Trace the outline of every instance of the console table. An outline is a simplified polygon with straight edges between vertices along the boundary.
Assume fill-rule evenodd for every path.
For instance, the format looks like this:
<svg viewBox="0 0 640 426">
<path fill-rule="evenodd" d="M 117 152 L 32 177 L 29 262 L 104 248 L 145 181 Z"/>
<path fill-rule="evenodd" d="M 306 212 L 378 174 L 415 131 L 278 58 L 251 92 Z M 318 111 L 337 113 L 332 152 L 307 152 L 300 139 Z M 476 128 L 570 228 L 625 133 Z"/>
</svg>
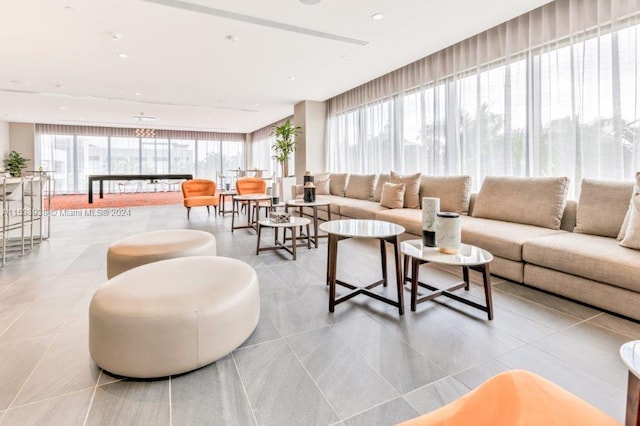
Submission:
<svg viewBox="0 0 640 426">
<path fill-rule="evenodd" d="M 103 199 L 103 181 L 136 180 L 147 180 L 170 179 L 182 179 L 189 180 L 193 179 L 193 174 L 140 174 L 136 175 L 128 174 L 118 175 L 113 174 L 109 175 L 92 175 L 88 176 L 88 203 L 93 204 L 93 181 L 99 181 L 99 198 Z"/>
</svg>

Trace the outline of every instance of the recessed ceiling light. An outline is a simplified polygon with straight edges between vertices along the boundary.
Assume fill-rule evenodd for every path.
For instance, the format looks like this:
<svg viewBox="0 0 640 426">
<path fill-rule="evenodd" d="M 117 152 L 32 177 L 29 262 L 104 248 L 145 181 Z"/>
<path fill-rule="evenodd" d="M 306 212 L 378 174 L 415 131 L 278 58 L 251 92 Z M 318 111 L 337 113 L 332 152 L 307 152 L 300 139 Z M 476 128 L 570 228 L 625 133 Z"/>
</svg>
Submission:
<svg viewBox="0 0 640 426">
<path fill-rule="evenodd" d="M 55 88 L 56 87 L 58 89 L 65 89 L 65 86 L 61 84 L 56 84 Z"/>
<path fill-rule="evenodd" d="M 139 92 L 135 92 L 134 95 L 136 96 L 140 96 L 143 95 Z"/>
<path fill-rule="evenodd" d="M 135 121 L 142 122 L 152 122 L 156 120 L 156 118 L 154 117 L 149 116 L 145 116 L 143 112 L 141 112 L 140 115 L 136 116 L 133 117 Z"/>
<path fill-rule="evenodd" d="M 119 95 L 123 95 L 124 92 L 122 91 L 117 91 L 116 94 Z"/>
<path fill-rule="evenodd" d="M 208 120 L 212 120 L 212 117 L 207 117 Z"/>
<path fill-rule="evenodd" d="M 74 10 L 73 9 L 71 6 L 66 6 L 65 5 L 64 10 L 69 12 Z"/>
<path fill-rule="evenodd" d="M 13 84 L 20 85 L 25 84 L 21 81 L 17 80 L 11 80 L 10 82 Z"/>
<path fill-rule="evenodd" d="M 349 58 L 348 55 L 345 55 L 341 56 L 341 59 L 345 60 Z"/>
<path fill-rule="evenodd" d="M 67 110 L 68 108 L 64 106 L 62 106 L 61 105 L 60 110 Z"/>
<path fill-rule="evenodd" d="M 111 34 L 111 38 L 113 41 L 117 41 L 122 39 L 123 37 L 123 35 L 119 33 L 113 33 Z"/>
<path fill-rule="evenodd" d="M 295 76 L 290 76 L 289 75 L 288 80 L 292 81 L 296 79 Z"/>
<path fill-rule="evenodd" d="M 128 58 L 128 55 L 124 53 L 120 53 L 117 55 L 121 58 Z"/>
<path fill-rule="evenodd" d="M 306 5 L 314 5 L 320 3 L 321 0 L 298 0 L 302 3 Z"/>
<path fill-rule="evenodd" d="M 235 43 L 235 42 L 239 41 L 239 38 L 235 35 L 229 35 L 225 38 L 227 38 L 227 40 L 231 41 Z"/>
<path fill-rule="evenodd" d="M 371 16 L 372 21 L 373 20 L 380 20 L 384 17 L 383 14 L 379 13 L 376 13 Z"/>
</svg>

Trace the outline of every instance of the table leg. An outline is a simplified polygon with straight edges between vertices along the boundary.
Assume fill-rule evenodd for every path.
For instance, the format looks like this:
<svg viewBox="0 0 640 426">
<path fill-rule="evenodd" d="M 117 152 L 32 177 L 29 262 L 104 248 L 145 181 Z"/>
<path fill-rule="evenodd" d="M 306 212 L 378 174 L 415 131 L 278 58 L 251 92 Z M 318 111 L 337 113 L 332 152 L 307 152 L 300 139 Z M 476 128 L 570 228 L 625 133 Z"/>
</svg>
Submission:
<svg viewBox="0 0 640 426">
<path fill-rule="evenodd" d="M 400 252 L 398 240 L 397 236 L 392 238 L 392 244 L 394 248 L 395 265 L 396 273 L 396 280 L 398 296 L 399 310 L 399 315 L 404 315 L 404 285 L 402 273 L 400 265 Z"/>
<path fill-rule="evenodd" d="M 307 233 L 307 243 L 308 249 L 311 249 L 310 230 L 310 225 L 308 224 L 306 225 Z"/>
<path fill-rule="evenodd" d="M 91 204 L 93 203 L 93 180 L 89 179 L 88 192 L 88 203 Z"/>
<path fill-rule="evenodd" d="M 418 285 L 418 279 L 419 269 L 420 263 L 418 259 L 412 257 L 411 288 L 411 310 L 415 312 L 417 307 Z"/>
<path fill-rule="evenodd" d="M 103 187 L 103 181 L 101 178 L 99 181 L 99 198 L 102 199 L 103 199 L 104 194 Z"/>
<path fill-rule="evenodd" d="M 231 228 L 232 233 L 233 233 L 235 226 L 235 210 L 237 206 L 237 201 L 234 196 L 232 199 L 232 230 Z"/>
<path fill-rule="evenodd" d="M 314 244 L 317 249 L 318 247 L 318 208 L 317 206 L 313 206 L 313 216 L 314 236 Z"/>
<path fill-rule="evenodd" d="M 380 244 L 381 264 L 382 268 L 383 286 L 386 287 L 388 279 L 387 278 L 387 263 L 386 250 L 385 241 L 382 239 L 380 239 Z"/>
<path fill-rule="evenodd" d="M 629 371 L 628 374 L 627 400 L 625 425 L 629 426 L 632 425 L 640 425 L 640 379 L 634 375 L 633 371 Z"/>
<path fill-rule="evenodd" d="M 292 253 L 293 259 L 295 262 L 296 258 L 297 236 L 297 226 L 293 226 L 291 227 L 292 239 Z M 285 241 L 286 239 L 286 227 L 285 229 Z"/>
<path fill-rule="evenodd" d="M 409 271 L 409 257 L 408 255 L 404 255 L 403 258 L 403 276 L 405 280 L 406 280 L 409 275 L 408 273 Z"/>
<path fill-rule="evenodd" d="M 490 272 L 489 263 L 485 263 L 487 264 L 482 265 L 482 269 L 483 281 L 485 296 L 487 308 L 488 319 L 491 320 L 493 319 L 493 311 L 492 294 Z"/>
<path fill-rule="evenodd" d="M 329 238 L 328 250 L 328 269 L 329 287 L 330 285 L 329 294 L 329 311 L 333 313 L 335 308 L 336 288 L 336 276 L 337 262 L 338 236 L 334 234 L 330 234 L 328 238 Z"/>
<path fill-rule="evenodd" d="M 261 232 L 262 228 L 260 224 L 258 222 L 257 231 L 257 242 L 256 255 L 259 255 L 260 249 Z"/>
<path fill-rule="evenodd" d="M 467 266 L 463 266 L 463 279 L 465 283 L 465 290 L 469 290 L 469 269 Z"/>
</svg>

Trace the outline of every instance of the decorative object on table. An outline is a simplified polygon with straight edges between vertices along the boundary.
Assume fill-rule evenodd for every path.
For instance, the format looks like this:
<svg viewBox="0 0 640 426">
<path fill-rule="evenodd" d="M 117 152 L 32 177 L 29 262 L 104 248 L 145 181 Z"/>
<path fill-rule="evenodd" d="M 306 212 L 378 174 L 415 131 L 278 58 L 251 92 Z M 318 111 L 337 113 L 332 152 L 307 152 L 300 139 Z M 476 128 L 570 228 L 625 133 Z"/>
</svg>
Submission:
<svg viewBox="0 0 640 426">
<path fill-rule="evenodd" d="M 436 235 L 436 244 L 440 252 L 446 254 L 456 254 L 461 244 L 461 221 L 459 213 L 445 212 L 441 212 L 437 214 Z"/>
<path fill-rule="evenodd" d="M 4 161 L 6 170 L 13 177 L 21 177 L 23 168 L 24 170 L 27 166 L 27 162 L 31 160 L 26 158 L 21 155 L 21 154 L 14 150 L 12 150 L 8 156 Z"/>
<path fill-rule="evenodd" d="M 279 198 L 279 186 L 274 180 L 272 187 L 271 193 L 272 203 L 274 205 L 279 204 L 280 199 Z"/>
<path fill-rule="evenodd" d="M 440 205 L 440 199 L 433 197 L 422 197 L 422 241 L 424 246 L 431 247 L 436 247 L 436 232 L 437 214 L 439 213 Z"/>
<path fill-rule="evenodd" d="M 314 177 L 311 173 L 310 171 L 305 171 L 305 173 L 303 177 L 303 184 L 305 184 L 305 186 L 308 182 L 315 183 L 314 181 Z"/>
<path fill-rule="evenodd" d="M 275 211 L 277 212 L 270 212 L 269 215 L 271 222 L 276 223 L 286 223 L 290 222 L 290 214 L 285 212 L 281 212 Z"/>
<path fill-rule="evenodd" d="M 303 196 L 304 202 L 311 203 L 315 202 L 316 200 L 316 189 L 312 181 L 309 181 L 305 183 L 303 190 L 304 191 Z"/>
</svg>

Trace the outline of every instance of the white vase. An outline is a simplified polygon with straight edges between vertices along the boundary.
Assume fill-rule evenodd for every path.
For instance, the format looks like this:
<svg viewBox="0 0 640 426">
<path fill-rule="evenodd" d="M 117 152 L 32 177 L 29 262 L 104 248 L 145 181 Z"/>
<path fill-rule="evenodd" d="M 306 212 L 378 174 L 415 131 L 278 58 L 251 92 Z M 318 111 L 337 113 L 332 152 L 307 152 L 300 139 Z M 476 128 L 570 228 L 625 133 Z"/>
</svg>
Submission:
<svg viewBox="0 0 640 426">
<path fill-rule="evenodd" d="M 447 254 L 456 254 L 461 244 L 461 222 L 460 215 L 456 213 L 442 212 L 437 215 L 438 217 L 436 229 L 436 244 L 440 252 Z"/>
<path fill-rule="evenodd" d="M 422 240 L 424 246 L 432 247 L 436 246 L 435 236 L 437 217 L 439 210 L 440 199 L 432 197 L 422 197 Z"/>
</svg>

